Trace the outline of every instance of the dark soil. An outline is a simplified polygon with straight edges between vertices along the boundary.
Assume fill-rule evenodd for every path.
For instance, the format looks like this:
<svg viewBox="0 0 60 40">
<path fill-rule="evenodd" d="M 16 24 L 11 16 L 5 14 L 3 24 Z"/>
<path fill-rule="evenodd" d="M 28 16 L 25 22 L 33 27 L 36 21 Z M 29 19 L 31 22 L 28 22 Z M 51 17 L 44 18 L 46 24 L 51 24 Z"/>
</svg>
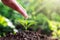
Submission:
<svg viewBox="0 0 60 40">
<path fill-rule="evenodd" d="M 29 31 L 21 31 L 15 34 L 16 35 L 12 34 L 7 34 L 6 37 L 1 37 L 0 40 L 59 40 L 57 39 L 52 39 L 52 38 L 45 35 L 43 35 L 37 32 Z"/>
</svg>

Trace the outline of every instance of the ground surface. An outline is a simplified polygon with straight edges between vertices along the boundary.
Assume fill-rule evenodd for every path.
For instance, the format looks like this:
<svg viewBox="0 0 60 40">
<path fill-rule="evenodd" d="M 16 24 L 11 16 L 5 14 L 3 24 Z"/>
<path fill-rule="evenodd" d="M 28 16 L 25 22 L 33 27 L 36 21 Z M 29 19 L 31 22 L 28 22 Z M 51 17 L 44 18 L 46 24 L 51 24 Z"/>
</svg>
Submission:
<svg viewBox="0 0 60 40">
<path fill-rule="evenodd" d="M 1 37 L 0 40 L 59 40 L 57 39 L 53 39 L 45 35 L 42 35 L 39 33 L 31 31 L 21 31 L 17 33 L 15 34 L 17 35 L 11 34 L 7 34 L 7 36 L 5 37 Z"/>
</svg>

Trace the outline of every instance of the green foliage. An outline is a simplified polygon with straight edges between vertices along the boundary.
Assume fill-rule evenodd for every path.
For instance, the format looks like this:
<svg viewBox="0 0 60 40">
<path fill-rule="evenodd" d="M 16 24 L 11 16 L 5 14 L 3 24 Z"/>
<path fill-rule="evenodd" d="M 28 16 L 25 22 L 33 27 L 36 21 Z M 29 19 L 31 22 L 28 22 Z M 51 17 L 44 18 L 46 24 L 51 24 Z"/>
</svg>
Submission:
<svg viewBox="0 0 60 40">
<path fill-rule="evenodd" d="M 17 31 L 15 28 L 15 26 L 12 24 L 12 22 L 9 21 L 8 19 L 0 15 L 0 36 L 5 36 L 7 33 L 13 33 Z M 16 31 L 15 30 L 16 30 Z"/>
<path fill-rule="evenodd" d="M 60 22 L 60 15 L 55 12 L 53 12 L 51 16 L 51 18 L 52 20 Z"/>
<path fill-rule="evenodd" d="M 40 24 L 42 24 L 48 20 L 48 18 L 43 14 L 41 13 L 37 15 L 35 20 Z"/>
<path fill-rule="evenodd" d="M 60 38 L 60 34 L 59 36 L 60 32 L 60 22 L 52 21 L 48 21 L 49 27 L 51 31 L 52 29 L 52 34 L 53 38 Z"/>
<path fill-rule="evenodd" d="M 25 30 L 26 30 L 33 25 L 35 25 L 37 23 L 33 20 L 19 20 L 20 24 L 24 26 Z"/>
<path fill-rule="evenodd" d="M 5 33 L 7 29 L 7 33 L 9 30 L 8 29 L 11 29 L 12 27 L 10 27 L 7 25 L 9 21 L 7 21 L 7 22 L 5 21 L 5 17 L 12 21 L 12 23 L 14 23 L 14 25 L 18 25 L 19 24 L 19 25 L 21 24 L 21 25 L 23 25 L 23 28 L 25 28 L 26 31 L 28 28 L 32 28 L 33 30 L 37 30 L 38 28 L 40 28 L 45 31 L 48 34 L 52 30 L 53 31 L 52 34 L 53 34 L 53 37 L 57 37 L 60 38 L 60 4 L 58 4 L 56 5 L 57 2 L 55 0 L 52 1 L 52 0 L 49 1 L 49 0 L 38 0 L 36 1 L 36 0 L 17 0 L 17 2 L 19 2 L 25 8 L 30 18 L 28 20 L 24 20 L 24 18 L 20 14 L 18 14 L 18 12 L 15 11 L 15 10 L 13 10 L 10 8 L 7 7 L 7 6 L 3 5 L 2 3 L 0 3 L 0 15 L 3 15 L 4 17 L 0 16 L 0 27 L 1 27 L 1 30 L 0 33 L 2 35 L 2 34 L 5 35 Z M 5 30 L 5 32 L 2 31 L 2 30 Z M 12 29 L 13 30 L 13 29 Z M 10 31 L 11 31 L 11 30 Z"/>
</svg>

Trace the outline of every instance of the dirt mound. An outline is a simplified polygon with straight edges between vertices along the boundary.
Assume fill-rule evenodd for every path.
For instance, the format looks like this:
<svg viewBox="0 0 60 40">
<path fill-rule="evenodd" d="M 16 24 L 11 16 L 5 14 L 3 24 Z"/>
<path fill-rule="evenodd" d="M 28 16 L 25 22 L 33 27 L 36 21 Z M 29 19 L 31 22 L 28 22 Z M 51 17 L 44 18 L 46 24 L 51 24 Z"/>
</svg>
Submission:
<svg viewBox="0 0 60 40">
<path fill-rule="evenodd" d="M 59 40 L 57 39 L 53 39 L 45 35 L 43 35 L 39 33 L 31 31 L 21 31 L 15 34 L 16 35 L 12 34 L 7 34 L 7 36 L 5 37 L 1 37 L 0 40 Z"/>
</svg>

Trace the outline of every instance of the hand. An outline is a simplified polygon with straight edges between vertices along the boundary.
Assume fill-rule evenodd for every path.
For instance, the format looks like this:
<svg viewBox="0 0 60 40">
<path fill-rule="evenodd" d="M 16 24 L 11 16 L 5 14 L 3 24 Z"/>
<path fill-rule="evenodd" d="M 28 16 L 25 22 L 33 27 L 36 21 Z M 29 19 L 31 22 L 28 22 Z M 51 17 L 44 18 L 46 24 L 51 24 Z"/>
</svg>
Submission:
<svg viewBox="0 0 60 40">
<path fill-rule="evenodd" d="M 20 13 L 27 19 L 28 17 L 26 10 L 20 5 L 18 4 L 16 0 L 2 0 L 3 3 L 13 9 L 19 12 Z"/>
</svg>

